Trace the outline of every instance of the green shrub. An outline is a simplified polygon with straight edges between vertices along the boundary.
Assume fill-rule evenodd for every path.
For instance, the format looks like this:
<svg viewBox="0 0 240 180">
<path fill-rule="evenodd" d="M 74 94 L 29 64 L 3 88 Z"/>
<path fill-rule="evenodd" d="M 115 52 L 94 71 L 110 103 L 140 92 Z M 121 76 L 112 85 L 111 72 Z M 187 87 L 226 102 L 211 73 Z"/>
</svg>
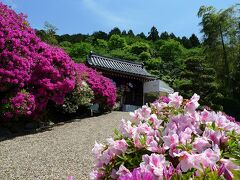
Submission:
<svg viewBox="0 0 240 180">
<path fill-rule="evenodd" d="M 81 83 L 78 83 L 73 91 L 66 96 L 64 102 L 65 103 L 61 106 L 62 108 L 64 113 L 70 113 L 68 114 L 75 113 L 76 113 L 79 108 L 79 107 L 83 106 L 87 107 L 91 105 L 91 101 L 93 100 L 94 96 L 93 92 L 89 86 L 85 81 L 81 81 Z"/>
</svg>

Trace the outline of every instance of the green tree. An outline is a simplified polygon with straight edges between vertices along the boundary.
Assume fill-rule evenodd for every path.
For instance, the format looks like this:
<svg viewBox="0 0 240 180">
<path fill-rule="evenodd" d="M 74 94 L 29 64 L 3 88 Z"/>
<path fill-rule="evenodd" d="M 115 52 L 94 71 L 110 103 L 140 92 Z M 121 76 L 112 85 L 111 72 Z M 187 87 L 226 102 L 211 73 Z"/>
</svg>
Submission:
<svg viewBox="0 0 240 180">
<path fill-rule="evenodd" d="M 42 30 L 36 30 L 36 35 L 43 41 L 49 43 L 47 44 L 57 45 L 58 43 L 56 32 L 58 30 L 55 26 L 51 24 L 46 21 L 45 23 L 44 21 L 44 29 Z"/>
<path fill-rule="evenodd" d="M 207 59 L 212 65 L 216 69 L 219 81 L 224 83 L 226 91 L 226 93 L 230 93 L 230 72 L 233 68 L 231 66 L 235 64 L 236 58 L 236 53 L 234 53 L 237 49 L 236 47 L 239 42 L 238 36 L 237 35 L 239 31 L 239 14 L 237 13 L 236 6 L 233 6 L 224 10 L 217 11 L 214 7 L 210 6 L 209 7 L 203 6 L 199 9 L 198 16 L 202 18 L 201 24 L 202 28 L 201 32 L 204 33 L 204 47 L 207 53 Z"/>
<path fill-rule="evenodd" d="M 218 110 L 221 108 L 215 101 L 223 96 L 218 92 L 218 85 L 215 83 L 216 73 L 214 69 L 207 66 L 204 62 L 204 60 L 198 57 L 190 57 L 185 60 L 185 64 L 184 62 L 185 67 L 181 74 L 180 78 L 175 81 L 174 84 L 174 88 L 182 94 L 185 98 L 189 98 L 195 93 L 196 93 L 201 96 L 200 102 L 201 104 L 210 106 L 216 110 Z"/>
<path fill-rule="evenodd" d="M 189 39 L 191 43 L 192 47 L 198 47 L 200 44 L 200 42 L 198 38 L 195 34 L 192 34 Z"/>
<path fill-rule="evenodd" d="M 56 38 L 56 32 L 58 29 L 57 27 L 53 25 L 46 21 L 45 23 L 44 21 L 44 30 L 46 34 L 44 41 L 48 43 L 48 44 L 57 45 L 58 43 L 57 39 Z"/>
<path fill-rule="evenodd" d="M 141 52 L 139 55 L 140 60 L 142 61 L 146 61 L 150 59 L 151 57 L 150 53 L 148 52 Z"/>
<path fill-rule="evenodd" d="M 159 33 L 156 27 L 154 26 L 153 26 L 150 31 L 149 33 L 148 40 L 155 41 L 159 39 Z"/>
<path fill-rule="evenodd" d="M 129 36 L 134 37 L 135 36 L 132 30 L 130 29 L 127 34 Z"/>
<path fill-rule="evenodd" d="M 92 49 L 92 47 L 90 43 L 82 42 L 81 43 L 77 43 L 73 44 L 72 48 L 71 49 L 69 54 L 74 61 L 79 62 L 85 62 L 86 58 L 87 58 L 87 56 Z"/>
<path fill-rule="evenodd" d="M 96 32 L 95 32 L 91 35 L 96 39 L 100 39 L 107 40 L 108 38 L 108 37 L 107 33 L 106 33 L 102 31 L 98 31 Z"/>
<path fill-rule="evenodd" d="M 165 31 L 166 32 L 161 33 L 160 38 L 162 40 L 166 40 L 170 38 L 169 34 Z"/>
<path fill-rule="evenodd" d="M 126 47 L 126 42 L 124 38 L 119 36 L 120 35 L 118 35 L 115 34 L 111 36 L 108 43 L 109 49 L 119 49 L 117 48 L 124 49 L 122 48 Z"/>
<path fill-rule="evenodd" d="M 69 54 L 71 50 L 72 45 L 73 44 L 68 41 L 64 41 L 58 44 Z"/>
<path fill-rule="evenodd" d="M 181 40 L 182 45 L 186 48 L 188 49 L 192 48 L 192 45 L 190 40 L 185 36 L 183 36 Z"/>
<path fill-rule="evenodd" d="M 124 36 L 128 35 L 127 34 L 126 30 L 123 30 L 121 34 Z"/>
<path fill-rule="evenodd" d="M 174 33 L 170 33 L 169 37 L 172 39 L 176 39 L 176 35 L 175 37 Z"/>
<path fill-rule="evenodd" d="M 113 35 L 121 35 L 121 30 L 117 27 L 115 27 L 109 32 L 108 37 L 111 37 Z"/>
<path fill-rule="evenodd" d="M 150 59 L 146 61 L 145 62 L 146 69 L 150 71 L 150 73 L 155 75 L 158 76 L 159 76 L 160 72 L 160 68 L 161 62 L 162 61 L 161 58 L 153 58 L 151 59 Z"/>
<path fill-rule="evenodd" d="M 141 42 L 137 42 L 133 44 L 132 44 L 130 48 L 130 52 L 137 55 L 141 54 L 143 52 L 149 52 L 150 48 L 150 47 L 147 43 Z"/>
<path fill-rule="evenodd" d="M 171 85 L 172 85 L 173 81 L 181 76 L 180 75 L 180 74 L 183 68 L 184 63 L 183 61 L 186 49 L 185 51 L 184 47 L 177 41 L 172 39 L 167 39 L 169 40 L 163 41 L 163 43 L 159 50 L 159 53 L 162 60 L 160 67 L 160 76 L 159 74 L 160 79 L 161 79 L 167 82 Z"/>
<path fill-rule="evenodd" d="M 138 37 L 143 38 L 141 39 L 146 39 L 146 35 L 142 32 L 141 33 L 136 35 Z"/>
<path fill-rule="evenodd" d="M 110 51 L 110 56 L 112 57 L 119 58 L 125 60 L 135 61 L 139 61 L 139 57 L 136 55 L 131 53 L 125 49 L 124 50 L 120 49 L 115 49 Z"/>
<path fill-rule="evenodd" d="M 106 41 L 102 39 L 97 39 L 97 47 L 99 48 L 103 48 L 107 49 L 108 48 L 108 44 L 107 41 Z"/>
</svg>

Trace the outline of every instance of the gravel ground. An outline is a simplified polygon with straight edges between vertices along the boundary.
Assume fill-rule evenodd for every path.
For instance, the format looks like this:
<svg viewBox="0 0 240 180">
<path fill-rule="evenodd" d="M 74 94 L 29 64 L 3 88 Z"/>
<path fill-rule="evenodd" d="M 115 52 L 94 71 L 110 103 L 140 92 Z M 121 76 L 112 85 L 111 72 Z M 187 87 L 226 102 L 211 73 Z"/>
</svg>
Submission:
<svg viewBox="0 0 240 180">
<path fill-rule="evenodd" d="M 96 140 L 100 142 L 105 142 L 105 139 L 113 134 L 113 128 L 119 127 L 119 123 L 122 117 L 128 119 L 129 117 L 128 113 L 120 112 L 112 112 L 112 113 L 105 115 L 78 120 L 70 123 L 67 123 L 61 126 L 56 126 L 49 131 L 18 137 L 0 142 L 0 180 L 24 179 L 38 180 L 47 179 L 68 179 L 69 174 L 73 176 L 75 180 L 89 179 L 89 174 L 94 164 L 94 159 L 91 153 L 91 149 L 92 149 Z"/>
</svg>

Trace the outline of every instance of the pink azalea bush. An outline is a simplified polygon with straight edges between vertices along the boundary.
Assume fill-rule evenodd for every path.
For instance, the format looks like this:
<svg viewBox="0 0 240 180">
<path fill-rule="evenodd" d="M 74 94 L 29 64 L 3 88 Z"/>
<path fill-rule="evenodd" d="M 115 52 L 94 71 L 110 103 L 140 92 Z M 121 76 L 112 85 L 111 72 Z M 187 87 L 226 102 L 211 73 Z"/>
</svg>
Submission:
<svg viewBox="0 0 240 180">
<path fill-rule="evenodd" d="M 35 109 L 40 113 L 46 106 L 48 101 L 50 100 L 58 104 L 63 103 L 65 95 L 73 90 L 75 83 L 75 74 L 74 63 L 62 49 L 48 45 L 40 41 L 40 39 L 36 36 L 35 32 L 28 24 L 25 18 L 22 14 L 17 14 L 6 6 L 0 3 L 0 81 L 1 85 L 0 89 L 0 93 L 4 95 L 5 103 L 4 107 L 9 107 L 9 111 L 17 108 L 12 103 L 13 96 L 20 98 L 21 92 L 25 88 L 31 95 L 25 96 L 25 100 L 34 103 L 33 108 L 29 108 L 26 114 L 33 114 Z M 8 118 L 10 116 L 8 112 L 7 114 Z M 10 102 L 11 106 L 7 106 Z"/>
<path fill-rule="evenodd" d="M 160 98 L 149 106 L 145 105 L 141 108 L 130 113 L 131 120 L 122 119 L 119 130 L 115 130 L 115 137 L 107 139 L 107 144 L 96 143 L 92 151 L 96 159 L 95 169 L 90 174 L 91 179 L 120 179 L 120 180 L 171 179 L 240 179 L 240 169 L 240 125 L 231 118 L 220 112 L 216 112 L 204 109 L 204 110 L 197 109 L 199 105 L 198 101 L 200 97 L 195 93 L 190 100 L 185 99 L 176 92 L 164 98 Z"/>
<path fill-rule="evenodd" d="M 18 14 L 0 2 L 0 85 L 0 116 L 9 119 L 9 118 L 22 115 L 35 116 L 39 114 L 46 109 L 48 102 L 51 101 L 59 105 L 63 104 L 66 96 L 67 95 L 78 92 L 76 84 L 86 73 L 88 78 L 86 80 L 97 99 L 99 95 L 110 108 L 115 104 L 116 91 L 114 86 L 109 80 L 93 70 L 82 65 L 75 64 L 73 60 L 60 48 L 49 45 L 41 41 L 36 35 L 34 30 L 30 27 L 23 14 Z M 79 97 L 84 95 L 84 93 L 80 92 Z M 29 93 L 21 93 L 24 91 Z"/>
<path fill-rule="evenodd" d="M 83 64 L 76 64 L 77 69 L 82 75 L 84 79 L 85 76 L 87 82 L 92 90 L 93 90 L 95 98 L 95 102 L 97 102 L 106 106 L 106 108 L 112 108 L 114 105 L 116 101 L 116 89 L 115 85 L 111 82 L 111 80 L 105 77 L 95 70 L 92 69 L 87 67 Z"/>
<path fill-rule="evenodd" d="M 7 103 L 7 107 L 5 112 L 4 113 L 5 117 L 11 119 L 9 118 L 18 117 L 22 115 L 26 116 L 30 116 L 35 109 L 35 96 L 23 90 L 23 91 L 17 93 L 15 97 L 10 98 L 9 100 L 5 100 Z M 4 99 L 3 102 L 4 104 Z"/>
<path fill-rule="evenodd" d="M 75 70 L 74 63 L 70 57 L 61 49 L 56 47 L 53 47 L 42 42 L 43 43 L 39 43 L 39 50 L 38 59 L 36 59 L 35 64 L 32 68 L 32 73 L 31 78 L 29 83 L 31 91 L 33 92 L 37 100 L 36 105 L 38 110 L 40 111 L 44 110 L 49 100 L 53 101 L 57 104 L 63 104 L 65 96 L 73 90 L 75 86 Z"/>
</svg>

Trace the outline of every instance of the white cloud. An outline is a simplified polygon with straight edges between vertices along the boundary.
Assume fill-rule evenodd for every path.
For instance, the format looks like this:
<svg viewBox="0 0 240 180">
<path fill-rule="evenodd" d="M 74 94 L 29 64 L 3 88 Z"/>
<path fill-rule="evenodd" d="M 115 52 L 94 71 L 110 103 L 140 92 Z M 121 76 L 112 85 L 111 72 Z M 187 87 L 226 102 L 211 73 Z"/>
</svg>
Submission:
<svg viewBox="0 0 240 180">
<path fill-rule="evenodd" d="M 97 15 L 105 20 L 105 24 L 106 22 L 109 26 L 116 25 L 124 25 L 129 24 L 129 20 L 127 20 L 124 18 L 118 16 L 112 12 L 105 8 L 100 5 L 100 3 L 98 3 L 94 0 L 83 0 L 84 5 L 90 10 Z"/>
</svg>

